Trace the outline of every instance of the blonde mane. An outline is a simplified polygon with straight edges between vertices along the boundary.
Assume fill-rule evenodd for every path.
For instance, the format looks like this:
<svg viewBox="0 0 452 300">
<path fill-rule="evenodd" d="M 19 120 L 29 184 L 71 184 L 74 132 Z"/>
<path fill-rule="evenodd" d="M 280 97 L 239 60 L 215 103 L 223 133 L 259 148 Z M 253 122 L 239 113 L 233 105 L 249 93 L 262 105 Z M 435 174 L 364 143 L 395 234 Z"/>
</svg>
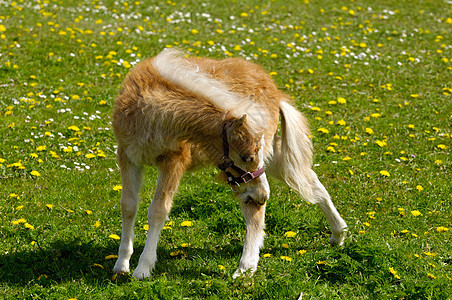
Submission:
<svg viewBox="0 0 452 300">
<path fill-rule="evenodd" d="M 231 115 L 238 118 L 245 114 L 247 115 L 247 123 L 251 132 L 257 134 L 263 131 L 266 126 L 268 117 L 265 110 L 261 105 L 234 92 L 227 86 L 214 78 L 210 77 L 207 73 L 200 70 L 199 65 L 193 63 L 186 59 L 184 52 L 171 48 L 167 48 L 154 58 L 152 62 L 153 66 L 157 69 L 161 76 L 167 80 L 207 99 L 214 105 L 225 111 L 229 111 Z"/>
</svg>

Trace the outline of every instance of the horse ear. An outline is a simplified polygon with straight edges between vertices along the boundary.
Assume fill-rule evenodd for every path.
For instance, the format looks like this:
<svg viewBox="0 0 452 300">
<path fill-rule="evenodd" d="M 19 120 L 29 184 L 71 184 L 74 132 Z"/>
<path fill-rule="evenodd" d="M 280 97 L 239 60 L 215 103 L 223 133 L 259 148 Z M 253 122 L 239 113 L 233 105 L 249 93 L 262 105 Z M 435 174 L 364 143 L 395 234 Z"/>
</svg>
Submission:
<svg viewBox="0 0 452 300">
<path fill-rule="evenodd" d="M 239 118 L 236 122 L 236 126 L 238 127 L 244 124 L 245 124 L 247 115 L 245 114 L 243 114 L 240 119 Z"/>
<path fill-rule="evenodd" d="M 241 133 L 242 133 L 245 128 L 246 120 L 246 114 L 243 114 L 240 118 L 234 119 L 232 120 L 231 125 L 229 128 L 228 133 L 230 134 L 234 133 L 234 135 Z"/>
</svg>

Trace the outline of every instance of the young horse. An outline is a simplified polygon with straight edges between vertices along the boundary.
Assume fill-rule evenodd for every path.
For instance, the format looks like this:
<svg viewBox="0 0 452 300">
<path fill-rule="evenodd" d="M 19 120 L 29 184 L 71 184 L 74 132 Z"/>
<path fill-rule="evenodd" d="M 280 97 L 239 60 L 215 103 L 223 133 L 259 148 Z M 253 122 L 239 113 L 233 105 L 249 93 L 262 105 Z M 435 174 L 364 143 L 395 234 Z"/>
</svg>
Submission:
<svg viewBox="0 0 452 300">
<path fill-rule="evenodd" d="M 264 239 L 264 216 L 266 204 L 270 193 L 266 173 L 286 183 L 307 201 L 319 204 L 332 229 L 331 244 L 342 245 L 346 232 L 346 224 L 335 208 L 328 193 L 311 169 L 312 159 L 312 145 L 306 120 L 289 102 L 288 96 L 278 90 L 270 77 L 258 65 L 236 58 L 221 60 L 202 58 L 188 58 L 180 51 L 167 49 L 155 57 L 142 61 L 128 75 L 116 100 L 113 115 L 113 126 L 118 144 L 117 152 L 123 186 L 121 200 L 122 226 L 122 237 L 117 261 L 113 269 L 115 273 L 129 272 L 129 260 L 133 251 L 133 227 L 139 200 L 138 194 L 142 181 L 143 165 L 155 165 L 159 172 L 155 194 L 148 210 L 149 229 L 145 246 L 133 276 L 142 279 L 149 277 L 156 261 L 156 249 L 160 233 L 171 207 L 173 198 L 184 172 L 204 165 L 215 165 L 221 169 L 224 179 L 238 197 L 246 223 L 246 233 L 242 256 L 234 278 L 247 271 L 255 273 Z M 279 117 L 281 115 L 281 136 L 277 136 Z"/>
</svg>

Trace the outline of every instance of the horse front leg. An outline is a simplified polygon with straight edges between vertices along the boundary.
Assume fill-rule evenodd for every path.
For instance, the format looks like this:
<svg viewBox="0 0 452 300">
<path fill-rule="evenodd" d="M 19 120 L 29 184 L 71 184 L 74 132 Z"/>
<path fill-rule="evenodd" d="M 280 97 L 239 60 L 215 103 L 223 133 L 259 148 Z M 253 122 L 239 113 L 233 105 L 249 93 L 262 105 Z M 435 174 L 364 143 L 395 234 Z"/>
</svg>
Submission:
<svg viewBox="0 0 452 300">
<path fill-rule="evenodd" d="M 156 190 L 151 204 L 148 209 L 148 223 L 149 227 L 145 247 L 140 257 L 138 265 L 133 274 L 139 281 L 149 277 L 155 265 L 157 258 L 157 245 L 160 234 L 171 208 L 173 198 L 179 184 L 181 178 L 188 165 L 187 158 L 182 155 L 176 155 L 172 154 L 162 158 L 158 164 L 159 174 Z"/>
<path fill-rule="evenodd" d="M 243 250 L 238 269 L 234 272 L 233 278 L 236 278 L 248 271 L 252 274 L 256 271 L 259 259 L 259 253 L 260 249 L 263 245 L 265 233 L 264 234 L 265 220 L 265 210 L 266 204 L 258 205 L 252 202 L 246 203 L 240 200 L 241 209 L 246 222 L 246 232 Z"/>
</svg>

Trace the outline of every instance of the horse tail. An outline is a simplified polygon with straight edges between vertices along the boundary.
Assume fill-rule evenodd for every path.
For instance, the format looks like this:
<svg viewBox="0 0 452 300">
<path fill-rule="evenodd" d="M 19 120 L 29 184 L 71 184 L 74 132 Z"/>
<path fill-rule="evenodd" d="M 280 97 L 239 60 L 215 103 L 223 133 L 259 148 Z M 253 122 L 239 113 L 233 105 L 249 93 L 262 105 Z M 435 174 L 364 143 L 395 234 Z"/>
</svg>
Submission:
<svg viewBox="0 0 452 300">
<path fill-rule="evenodd" d="M 307 201 L 311 203 L 316 203 L 313 193 L 312 184 L 313 181 L 311 168 L 312 164 L 312 143 L 310 137 L 310 132 L 307 121 L 303 115 L 293 106 L 284 100 L 280 102 L 281 125 L 281 136 L 276 138 L 274 143 L 273 156 L 270 166 L 271 173 L 277 178 L 287 183 L 289 187 L 296 191 Z"/>
</svg>

